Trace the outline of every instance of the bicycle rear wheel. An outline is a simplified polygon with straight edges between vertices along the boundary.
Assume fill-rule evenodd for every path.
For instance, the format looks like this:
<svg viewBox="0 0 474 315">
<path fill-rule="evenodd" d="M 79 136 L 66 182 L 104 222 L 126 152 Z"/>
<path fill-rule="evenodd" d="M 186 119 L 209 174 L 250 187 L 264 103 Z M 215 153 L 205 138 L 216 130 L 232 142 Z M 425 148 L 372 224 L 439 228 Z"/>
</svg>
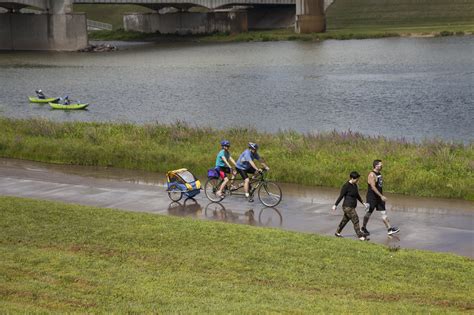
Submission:
<svg viewBox="0 0 474 315">
<path fill-rule="evenodd" d="M 258 197 L 259 199 L 262 203 L 263 204 L 268 207 L 273 207 L 279 204 L 282 198 L 282 193 L 281 188 L 275 183 L 266 181 L 262 183 L 258 189 Z"/>
<path fill-rule="evenodd" d="M 219 187 L 222 182 L 220 179 L 214 178 L 209 178 L 206 182 L 204 187 L 205 189 L 205 194 L 208 199 L 213 202 L 217 202 L 221 201 L 224 197 L 224 195 L 221 197 L 216 194 L 219 189 Z"/>
</svg>

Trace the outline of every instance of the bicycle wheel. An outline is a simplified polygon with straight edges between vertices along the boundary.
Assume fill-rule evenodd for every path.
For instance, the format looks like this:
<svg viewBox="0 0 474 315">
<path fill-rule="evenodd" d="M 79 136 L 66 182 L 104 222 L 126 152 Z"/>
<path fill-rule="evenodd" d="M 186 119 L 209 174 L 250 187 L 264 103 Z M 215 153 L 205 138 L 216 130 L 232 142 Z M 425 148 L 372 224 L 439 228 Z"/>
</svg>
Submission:
<svg viewBox="0 0 474 315">
<path fill-rule="evenodd" d="M 259 223 L 264 226 L 271 226 L 275 227 L 282 226 L 283 218 L 280 212 L 280 211 L 273 207 L 266 207 L 262 209 L 261 210 L 258 217 Z"/>
<path fill-rule="evenodd" d="M 258 189 L 258 197 L 259 199 L 262 203 L 263 204 L 268 207 L 273 207 L 279 204 L 282 198 L 282 192 L 280 188 L 276 183 L 266 181 L 262 183 Z"/>
<path fill-rule="evenodd" d="M 205 194 L 208 199 L 213 202 L 218 202 L 222 200 L 224 196 L 224 194 L 222 198 L 215 193 L 218 191 L 220 183 L 222 182 L 218 179 L 214 178 L 209 178 L 206 182 L 204 187 L 205 189 Z"/>
<path fill-rule="evenodd" d="M 176 202 L 180 200 L 181 200 L 183 194 L 181 193 L 183 192 L 177 191 L 168 191 L 168 195 L 171 200 Z"/>
</svg>

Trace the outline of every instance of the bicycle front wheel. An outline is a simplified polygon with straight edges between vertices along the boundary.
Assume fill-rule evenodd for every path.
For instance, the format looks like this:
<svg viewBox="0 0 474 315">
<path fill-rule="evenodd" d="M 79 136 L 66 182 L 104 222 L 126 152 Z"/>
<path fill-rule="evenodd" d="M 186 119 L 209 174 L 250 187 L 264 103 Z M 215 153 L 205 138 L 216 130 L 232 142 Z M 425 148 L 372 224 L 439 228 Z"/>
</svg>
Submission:
<svg viewBox="0 0 474 315">
<path fill-rule="evenodd" d="M 272 182 L 263 182 L 258 189 L 258 197 L 262 204 L 263 204 L 268 207 L 273 207 L 279 204 L 282 198 L 282 193 L 281 189 L 276 183 Z"/>
<path fill-rule="evenodd" d="M 204 187 L 205 189 L 205 194 L 208 199 L 213 202 L 218 202 L 224 199 L 216 194 L 219 189 L 219 185 L 221 184 L 221 180 L 214 178 L 209 178 L 206 182 Z"/>
</svg>

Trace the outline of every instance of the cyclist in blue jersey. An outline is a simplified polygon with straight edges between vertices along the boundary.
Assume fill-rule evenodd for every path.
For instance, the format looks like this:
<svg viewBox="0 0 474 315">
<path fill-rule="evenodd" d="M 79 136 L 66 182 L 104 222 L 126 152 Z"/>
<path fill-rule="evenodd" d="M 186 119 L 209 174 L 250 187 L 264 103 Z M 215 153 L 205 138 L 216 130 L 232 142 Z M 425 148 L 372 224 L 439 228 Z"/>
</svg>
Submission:
<svg viewBox="0 0 474 315">
<path fill-rule="evenodd" d="M 254 161 L 255 160 L 259 161 L 266 170 L 269 170 L 269 168 L 262 157 L 261 158 L 257 152 L 259 147 L 258 144 L 251 142 L 248 143 L 248 148 L 242 153 L 237 161 L 236 166 L 237 171 L 242 177 L 244 181 L 244 185 L 245 195 L 249 202 L 253 202 L 253 198 L 249 195 L 250 181 L 248 174 L 253 174 L 256 172 L 262 172 L 262 169 L 258 168 Z"/>
<path fill-rule="evenodd" d="M 230 143 L 227 139 L 220 142 L 222 148 L 218 154 L 216 158 L 216 162 L 215 167 L 219 172 L 219 176 L 223 181 L 219 189 L 216 193 L 218 196 L 222 196 L 223 190 L 226 185 L 229 181 L 229 179 L 225 174 L 232 174 L 231 179 L 232 181 L 235 177 L 236 172 L 232 168 L 230 163 L 237 164 L 231 156 L 229 151 L 230 147 Z"/>
</svg>

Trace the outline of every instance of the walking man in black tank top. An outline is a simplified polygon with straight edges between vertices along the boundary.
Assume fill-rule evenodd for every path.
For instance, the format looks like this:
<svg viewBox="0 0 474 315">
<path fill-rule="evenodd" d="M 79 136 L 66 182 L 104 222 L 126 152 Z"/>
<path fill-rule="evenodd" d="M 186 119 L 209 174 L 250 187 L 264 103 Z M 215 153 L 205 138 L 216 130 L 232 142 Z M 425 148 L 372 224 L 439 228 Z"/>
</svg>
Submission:
<svg viewBox="0 0 474 315">
<path fill-rule="evenodd" d="M 369 205 L 368 211 L 364 217 L 363 224 L 361 231 L 366 235 L 370 235 L 370 233 L 367 229 L 367 224 L 374 210 L 380 211 L 382 215 L 382 219 L 384 223 L 388 230 L 387 229 L 388 236 L 399 232 L 399 228 L 391 226 L 388 217 L 386 213 L 385 203 L 387 199 L 383 194 L 383 178 L 381 172 L 383 165 L 381 160 L 373 160 L 373 170 L 369 173 L 368 178 L 368 187 L 367 196 L 366 200 Z"/>
</svg>

